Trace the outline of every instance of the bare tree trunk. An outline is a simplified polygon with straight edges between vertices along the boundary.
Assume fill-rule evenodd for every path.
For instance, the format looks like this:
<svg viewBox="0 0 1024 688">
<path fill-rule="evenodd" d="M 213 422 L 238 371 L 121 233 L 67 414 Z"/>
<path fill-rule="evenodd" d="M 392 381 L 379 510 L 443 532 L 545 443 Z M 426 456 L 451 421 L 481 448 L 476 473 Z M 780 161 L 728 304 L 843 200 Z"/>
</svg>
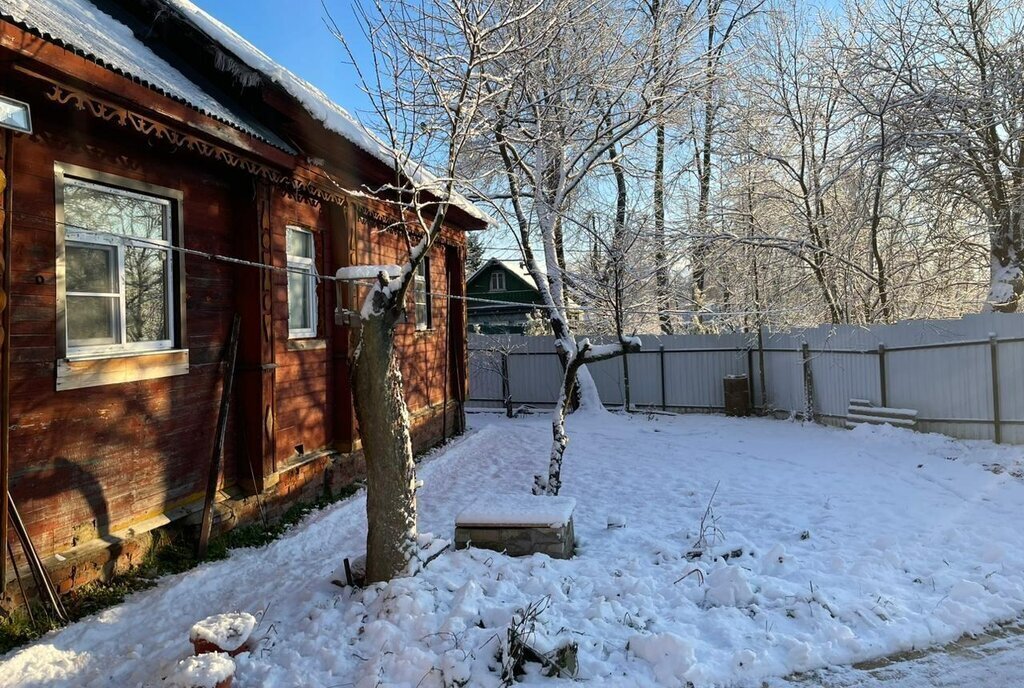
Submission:
<svg viewBox="0 0 1024 688">
<path fill-rule="evenodd" d="M 612 169 L 616 182 L 616 210 L 612 248 L 614 287 L 614 317 L 617 337 L 622 341 L 624 337 L 624 319 L 625 313 L 624 292 L 626 236 L 625 237 L 628 191 L 623 166 L 614 146 L 609 151 Z M 631 408 L 628 356 L 623 353 L 624 407 L 628 412 Z"/>
<path fill-rule="evenodd" d="M 722 6 L 721 0 L 711 0 L 707 8 L 707 37 L 703 91 L 702 95 L 703 123 L 698 149 L 695 153 L 698 175 L 697 244 L 692 253 L 691 284 L 691 297 L 696 311 L 703 309 L 705 305 L 707 258 L 709 247 L 705 239 L 710 230 L 708 222 L 712 174 L 713 139 L 715 132 L 715 81 L 718 76 L 718 61 L 725 44 L 725 38 L 716 46 L 717 22 Z M 699 313 L 694 315 L 694 321 L 699 331 L 704 330 Z"/>
<path fill-rule="evenodd" d="M 710 232 L 708 221 L 712 175 L 712 139 L 714 132 L 714 126 L 711 120 L 715 115 L 712 101 L 713 95 L 710 84 L 711 76 L 709 72 L 709 84 L 705 94 L 704 111 L 705 121 L 702 134 L 701 147 L 698 157 L 698 194 L 697 227 L 699 236 L 692 257 L 692 277 L 691 292 L 695 310 L 700 311 L 706 304 L 705 294 L 707 289 L 706 278 L 708 246 L 705 238 Z M 694 321 L 700 330 L 703 326 L 699 314 L 695 314 Z"/>
<path fill-rule="evenodd" d="M 887 322 L 893 321 L 886 267 L 881 252 L 879 242 L 879 232 L 882 209 L 882 195 L 884 180 L 884 164 L 880 162 L 879 167 L 875 174 L 870 229 L 870 243 L 872 259 L 875 265 L 876 283 L 881 311 L 882 321 Z M 882 146 L 884 151 L 884 133 Z"/>
<path fill-rule="evenodd" d="M 669 285 L 669 277 L 665 233 L 665 210 L 664 206 L 665 184 L 665 163 L 666 129 L 664 115 L 664 106 L 660 101 L 656 108 L 655 118 L 656 122 L 655 134 L 656 138 L 653 187 L 656 303 L 658 311 L 661 334 L 673 334 Z M 655 73 L 660 80 L 664 69 L 661 51 L 661 41 L 662 25 L 660 0 L 651 0 L 650 11 L 654 36 L 654 48 L 652 54 L 652 62 Z"/>
<path fill-rule="evenodd" d="M 415 489 L 415 468 L 401 373 L 393 341 L 393 323 L 388 314 L 363 320 L 358 351 L 352 370 L 355 409 L 367 467 L 367 512 L 368 520 L 366 581 L 371 582 L 389 580 L 406 570 L 416 550 L 417 524 Z"/>
<path fill-rule="evenodd" d="M 558 496 L 561 485 L 561 470 L 565 452 L 569 442 L 569 438 L 565 428 L 568 401 L 574 395 L 577 373 L 583 362 L 583 357 L 572 357 L 566 366 L 558 401 L 552 414 L 552 443 L 549 459 L 548 474 L 546 478 L 539 475 L 535 476 L 533 494 Z"/>
<path fill-rule="evenodd" d="M 567 400 L 573 396 L 579 371 L 585 364 L 604 360 L 640 350 L 639 344 L 634 340 L 621 340 L 619 348 L 596 354 L 588 343 L 582 346 L 577 353 L 569 355 L 563 378 L 559 396 L 552 414 L 552 442 L 547 476 L 535 475 L 534 479 L 533 494 L 540 495 L 558 495 L 561 485 L 561 471 L 564 455 L 569 442 L 569 438 L 566 429 Z"/>
<path fill-rule="evenodd" d="M 653 198 L 656 283 L 656 292 L 661 333 L 670 335 L 674 333 L 670 310 L 671 303 L 665 232 L 665 211 L 664 206 L 665 184 L 664 180 L 665 166 L 665 140 L 666 136 L 665 125 L 659 121 L 656 128 L 656 142 Z"/>
</svg>

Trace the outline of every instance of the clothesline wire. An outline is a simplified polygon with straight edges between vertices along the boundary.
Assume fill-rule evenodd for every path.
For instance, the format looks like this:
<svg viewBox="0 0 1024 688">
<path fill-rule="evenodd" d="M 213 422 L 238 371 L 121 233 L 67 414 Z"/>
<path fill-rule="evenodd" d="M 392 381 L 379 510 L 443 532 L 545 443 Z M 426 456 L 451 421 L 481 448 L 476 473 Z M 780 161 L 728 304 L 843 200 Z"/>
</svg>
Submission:
<svg viewBox="0 0 1024 688">
<path fill-rule="evenodd" d="M 102 236 L 111 237 L 133 247 L 151 248 L 203 258 L 209 260 L 282 273 L 307 276 L 311 274 L 309 269 L 272 265 L 231 256 L 177 246 L 164 241 L 141 237 L 135 237 L 63 221 L 56 221 L 67 229 L 79 230 Z M 730 316 L 761 315 L 790 312 L 802 310 L 798 308 L 786 308 L 782 309 L 766 309 L 758 311 L 718 311 L 669 309 L 657 311 L 644 311 L 629 309 L 630 314 L 641 315 L 697 315 Z M 522 307 L 532 305 L 536 305 L 538 309 L 544 309 L 543 304 L 535 304 L 487 298 L 428 292 L 428 297 L 441 298 L 491 305 Z M 314 266 L 312 276 L 318 281 L 338 282 L 348 284 L 352 283 L 373 284 L 377 280 L 373 278 L 363 278 L 351 279 L 319 274 Z M 566 309 L 572 313 L 604 314 L 605 310 L 575 306 L 570 306 Z M 50 217 L 15 210 L 13 214 L 51 221 Z"/>
</svg>

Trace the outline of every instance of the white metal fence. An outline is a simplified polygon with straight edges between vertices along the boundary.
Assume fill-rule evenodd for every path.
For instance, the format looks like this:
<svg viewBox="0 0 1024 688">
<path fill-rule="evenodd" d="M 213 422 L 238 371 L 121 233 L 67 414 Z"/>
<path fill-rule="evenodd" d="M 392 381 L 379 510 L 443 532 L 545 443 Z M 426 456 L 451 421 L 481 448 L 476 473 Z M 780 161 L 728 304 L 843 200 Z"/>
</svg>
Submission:
<svg viewBox="0 0 1024 688">
<path fill-rule="evenodd" d="M 643 352 L 628 355 L 628 389 L 631 405 L 678 411 L 712 411 L 724 409 L 723 376 L 741 374 L 749 375 L 752 406 L 778 412 L 802 412 L 806 406 L 804 383 L 805 365 L 812 376 L 814 414 L 826 422 L 842 423 L 851 398 L 867 399 L 880 406 L 917 409 L 919 430 L 939 432 L 956 437 L 1024 444 L 1024 315 L 985 314 L 944 321 L 912 321 L 870 327 L 830 326 L 764 334 L 760 347 L 757 334 L 642 336 Z M 503 406 L 503 367 L 507 372 L 508 390 L 514 404 L 549 405 L 555 400 L 562 372 L 551 338 L 514 335 L 470 335 L 470 403 L 476 406 Z M 623 405 L 626 393 L 623 359 L 612 359 L 589 366 L 604 403 L 613 406 Z"/>
</svg>

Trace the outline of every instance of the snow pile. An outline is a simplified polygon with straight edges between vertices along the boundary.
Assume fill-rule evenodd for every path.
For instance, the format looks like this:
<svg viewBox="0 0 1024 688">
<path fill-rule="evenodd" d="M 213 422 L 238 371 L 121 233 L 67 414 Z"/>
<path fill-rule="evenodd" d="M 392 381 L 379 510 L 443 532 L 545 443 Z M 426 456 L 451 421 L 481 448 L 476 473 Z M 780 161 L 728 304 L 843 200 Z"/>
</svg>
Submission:
<svg viewBox="0 0 1024 688">
<path fill-rule="evenodd" d="M 225 653 L 207 653 L 201 655 L 189 657 L 179 662 L 174 673 L 167 677 L 166 685 L 170 688 L 217 688 L 218 684 L 232 677 L 235 671 L 235 662 Z"/>
<path fill-rule="evenodd" d="M 706 595 L 708 600 L 711 604 L 723 606 L 745 606 L 751 604 L 754 600 L 754 595 L 747 581 L 742 568 L 737 565 L 729 565 L 718 560 L 722 563 L 707 576 L 707 586 Z"/>
<path fill-rule="evenodd" d="M 545 526 L 556 528 L 564 526 L 570 519 L 576 504 L 576 499 L 565 497 L 538 496 L 530 494 L 508 494 L 482 497 L 461 511 L 457 516 L 456 523 L 461 526 L 492 526 L 499 525 L 522 526 Z"/>
<path fill-rule="evenodd" d="M 220 614 L 208 617 L 192 626 L 189 633 L 189 639 L 194 643 L 198 641 L 204 641 L 211 644 L 224 651 L 230 653 L 240 648 L 249 638 L 256 625 L 256 618 L 251 614 L 244 612 Z"/>
<path fill-rule="evenodd" d="M 235 685 L 268 688 L 350 685 L 437 688 L 461 684 L 498 688 L 506 634 L 517 615 L 532 605 L 540 607 L 529 641 L 540 652 L 578 642 L 579 676 L 593 685 L 625 687 L 783 686 L 779 677 L 949 642 L 1024 613 L 1024 530 L 1019 527 L 1024 480 L 992 466 L 1019 466 L 1023 449 L 874 426 L 849 431 L 777 421 L 704 416 L 606 416 L 571 416 L 562 495 L 576 500 L 573 521 L 579 544 L 574 560 L 555 560 L 542 555 L 518 558 L 474 549 L 446 551 L 415 576 L 360 590 L 330 584 L 332 570 L 365 548 L 365 493 L 314 515 L 265 548 L 234 551 L 229 559 L 177 575 L 109 610 L 50 635 L 0 660 L 0 687 L 87 688 L 160 685 L 152 677 L 168 675 L 187 650 L 187 627 L 210 609 L 268 609 L 266 638 L 236 659 Z M 546 467 L 552 427 L 544 417 L 511 420 L 473 415 L 474 432 L 419 464 L 421 530 L 448 535 L 461 508 L 479 498 L 529 487 L 532 475 Z M 551 686 L 537 665 L 528 665 L 521 686 Z M 699 558 L 687 559 L 702 534 L 711 544 Z M 608 529 L 609 512 L 628 527 Z M 713 513 L 701 528 L 710 500 Z"/>
<path fill-rule="evenodd" d="M 651 665 L 656 679 L 663 685 L 683 685 L 688 681 L 690 670 L 697 661 L 693 644 L 670 632 L 646 635 L 635 635 L 630 638 L 628 647 L 633 654 Z"/>
</svg>

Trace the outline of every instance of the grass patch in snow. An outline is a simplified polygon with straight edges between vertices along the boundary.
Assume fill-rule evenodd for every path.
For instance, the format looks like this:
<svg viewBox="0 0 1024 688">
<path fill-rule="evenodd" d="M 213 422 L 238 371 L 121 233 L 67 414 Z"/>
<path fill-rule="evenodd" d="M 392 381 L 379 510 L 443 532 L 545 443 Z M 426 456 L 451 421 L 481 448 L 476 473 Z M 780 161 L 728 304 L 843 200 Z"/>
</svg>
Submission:
<svg viewBox="0 0 1024 688">
<path fill-rule="evenodd" d="M 363 485 L 357 481 L 333 493 L 326 493 L 312 502 L 300 502 L 293 505 L 276 521 L 265 526 L 260 522 L 239 527 L 210 539 L 206 558 L 196 559 L 194 539 L 180 532 L 161 532 L 140 564 L 105 581 L 99 581 L 77 588 L 62 598 L 71 623 L 121 603 L 131 594 L 154 587 L 161 576 L 182 573 L 204 562 L 226 559 L 232 549 L 263 547 L 278 538 L 305 518 L 308 514 L 349 498 Z M 63 625 L 51 617 L 43 606 L 34 602 L 32 608 L 32 619 L 23 607 L 13 609 L 5 618 L 0 618 L 0 655 L 30 642 Z M 27 584 L 31 577 L 23 565 L 22 572 Z"/>
</svg>

